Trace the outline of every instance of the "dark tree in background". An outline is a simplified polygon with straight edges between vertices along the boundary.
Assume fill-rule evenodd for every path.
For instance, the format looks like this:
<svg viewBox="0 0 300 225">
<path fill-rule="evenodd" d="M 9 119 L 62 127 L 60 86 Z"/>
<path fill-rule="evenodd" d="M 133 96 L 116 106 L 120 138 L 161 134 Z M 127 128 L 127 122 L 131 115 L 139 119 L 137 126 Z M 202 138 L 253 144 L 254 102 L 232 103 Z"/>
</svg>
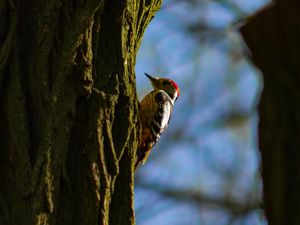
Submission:
<svg viewBox="0 0 300 225">
<path fill-rule="evenodd" d="M 0 0 L 0 221 L 0 225 L 37 224 L 90 224 L 134 224 L 133 197 L 133 171 L 132 164 L 139 134 L 139 121 L 137 115 L 137 100 L 134 69 L 136 56 L 144 30 L 161 4 L 160 0 L 141 1 L 91 0 L 84 1 Z"/>
<path fill-rule="evenodd" d="M 262 171 L 264 190 L 264 205 L 267 218 L 270 225 L 295 225 L 300 223 L 300 109 L 299 93 L 300 77 L 300 25 L 299 21 L 300 17 L 300 5 L 299 1 L 290 0 L 288 1 L 277 1 L 273 6 L 268 7 L 252 17 L 241 29 L 242 35 L 251 51 L 254 63 L 260 68 L 263 74 L 264 86 L 259 106 L 259 147 L 262 158 Z"/>
</svg>

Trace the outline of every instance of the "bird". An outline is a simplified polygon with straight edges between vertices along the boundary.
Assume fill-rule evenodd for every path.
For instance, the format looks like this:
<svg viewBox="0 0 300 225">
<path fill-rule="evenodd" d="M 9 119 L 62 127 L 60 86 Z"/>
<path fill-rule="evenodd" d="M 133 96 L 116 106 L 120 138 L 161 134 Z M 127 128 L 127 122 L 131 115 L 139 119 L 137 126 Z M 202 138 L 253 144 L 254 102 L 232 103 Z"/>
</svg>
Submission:
<svg viewBox="0 0 300 225">
<path fill-rule="evenodd" d="M 180 91 L 178 85 L 172 80 L 168 78 L 159 77 L 155 77 L 145 73 L 151 82 L 153 90 L 146 95 L 139 104 L 139 113 L 140 119 L 142 126 L 142 130 L 141 135 L 136 154 L 135 167 L 135 171 L 141 163 L 144 165 L 147 160 L 150 153 L 152 149 L 168 126 L 172 115 L 174 104 L 180 95 Z"/>
</svg>

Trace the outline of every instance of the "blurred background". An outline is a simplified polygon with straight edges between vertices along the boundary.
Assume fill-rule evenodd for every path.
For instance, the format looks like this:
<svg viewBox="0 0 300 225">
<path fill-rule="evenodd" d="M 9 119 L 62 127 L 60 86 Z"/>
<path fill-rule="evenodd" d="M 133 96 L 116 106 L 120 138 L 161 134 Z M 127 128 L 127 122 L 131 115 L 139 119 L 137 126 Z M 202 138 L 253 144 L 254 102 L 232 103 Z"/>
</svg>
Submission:
<svg viewBox="0 0 300 225">
<path fill-rule="evenodd" d="M 150 83 L 143 73 L 146 72 L 152 75 L 168 77 L 176 81 L 180 88 L 181 94 L 176 103 L 170 125 L 154 148 L 145 166 L 141 166 L 136 174 L 135 197 L 136 219 L 138 225 L 267 225 L 262 209 L 262 185 L 260 175 L 260 158 L 257 146 L 257 104 L 262 86 L 261 74 L 250 62 L 248 52 L 237 30 L 247 17 L 270 2 L 265 0 L 165 0 L 161 9 L 150 24 L 144 36 L 137 60 L 136 71 L 138 92 L 140 100 L 151 88 Z"/>
</svg>

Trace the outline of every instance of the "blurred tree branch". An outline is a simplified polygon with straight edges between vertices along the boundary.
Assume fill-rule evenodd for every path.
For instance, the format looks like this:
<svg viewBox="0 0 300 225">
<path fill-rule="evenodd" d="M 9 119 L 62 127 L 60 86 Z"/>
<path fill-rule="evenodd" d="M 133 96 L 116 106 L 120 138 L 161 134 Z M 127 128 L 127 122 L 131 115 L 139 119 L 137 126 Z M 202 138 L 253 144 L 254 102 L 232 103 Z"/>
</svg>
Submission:
<svg viewBox="0 0 300 225">
<path fill-rule="evenodd" d="M 294 225 L 299 224 L 300 218 L 300 154 L 299 150 L 300 142 L 300 103 L 299 99 L 300 65 L 299 61 L 300 57 L 300 5 L 299 1 L 292 0 L 288 1 L 277 1 L 272 7 L 266 8 L 248 19 L 248 21 L 240 30 L 245 41 L 252 53 L 252 60 L 259 68 L 263 72 L 264 86 L 259 107 L 259 146 L 262 157 L 262 170 L 264 189 L 264 201 L 267 217 L 270 225 L 280 225 L 285 224 Z"/>
<path fill-rule="evenodd" d="M 258 199 L 252 199 L 246 202 L 239 201 L 227 196 L 223 198 L 213 197 L 199 191 L 188 189 L 173 189 L 164 187 L 152 183 L 148 183 L 140 182 L 139 188 L 145 189 L 149 190 L 154 191 L 168 198 L 171 198 L 178 201 L 188 201 L 193 202 L 200 206 L 207 205 L 217 208 L 222 208 L 231 211 L 232 214 L 239 215 L 243 215 L 248 213 L 254 210 L 262 208 L 262 202 Z"/>
</svg>

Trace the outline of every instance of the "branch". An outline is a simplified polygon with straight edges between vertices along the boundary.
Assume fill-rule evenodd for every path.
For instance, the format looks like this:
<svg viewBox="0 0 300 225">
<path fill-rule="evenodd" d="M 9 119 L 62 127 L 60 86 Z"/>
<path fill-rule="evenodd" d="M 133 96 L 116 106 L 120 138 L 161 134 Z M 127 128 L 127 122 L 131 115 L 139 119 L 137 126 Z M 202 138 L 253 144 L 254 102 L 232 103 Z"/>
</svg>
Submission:
<svg viewBox="0 0 300 225">
<path fill-rule="evenodd" d="M 242 202 L 228 197 L 220 198 L 212 197 L 194 190 L 188 189 L 168 189 L 155 184 L 139 183 L 139 187 L 153 191 L 160 192 L 158 193 L 166 197 L 175 199 L 181 201 L 191 201 L 197 204 L 202 206 L 203 204 L 210 205 L 217 208 L 222 208 L 230 210 L 233 214 L 240 215 L 246 214 L 256 209 L 262 209 L 263 207 L 262 202 L 258 199 L 252 199 L 246 202 Z"/>
</svg>

